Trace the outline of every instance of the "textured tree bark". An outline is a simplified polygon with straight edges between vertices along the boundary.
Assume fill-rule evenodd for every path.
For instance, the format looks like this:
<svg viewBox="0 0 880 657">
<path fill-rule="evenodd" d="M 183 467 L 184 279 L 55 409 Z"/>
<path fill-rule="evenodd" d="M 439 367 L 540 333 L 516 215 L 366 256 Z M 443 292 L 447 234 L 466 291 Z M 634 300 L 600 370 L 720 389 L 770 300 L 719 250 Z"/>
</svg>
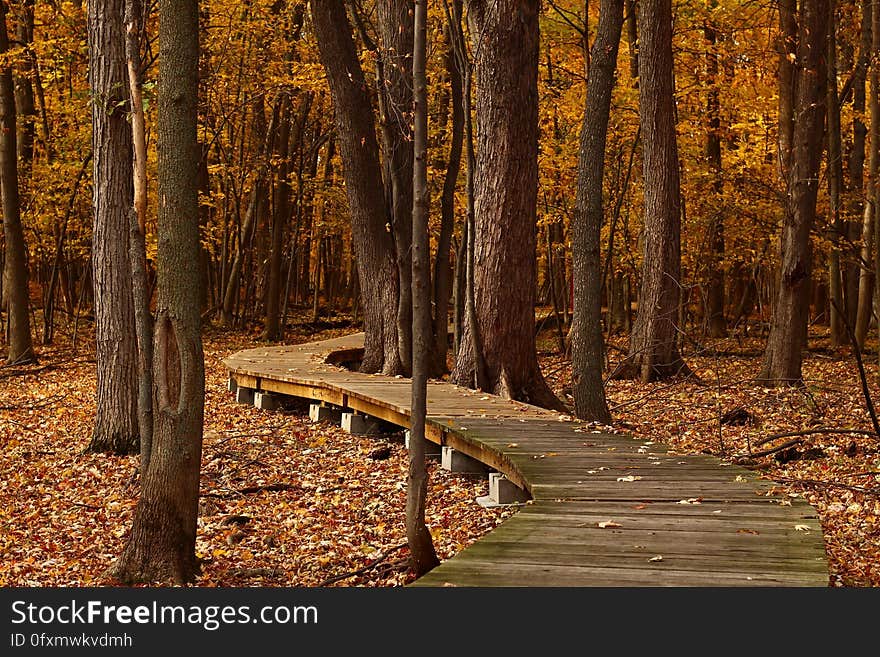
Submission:
<svg viewBox="0 0 880 657">
<path fill-rule="evenodd" d="M 718 55 L 714 50 L 717 42 L 717 33 L 711 19 L 707 19 L 704 28 L 704 35 L 707 45 L 706 61 L 707 77 L 707 116 L 708 120 L 705 153 L 708 165 L 713 177 L 712 190 L 717 202 L 717 210 L 710 219 L 709 236 L 707 305 L 708 334 L 713 337 L 723 337 L 728 333 L 724 314 L 725 296 L 725 279 L 723 265 L 725 244 L 724 237 L 723 190 L 720 109 L 718 76 L 719 72 Z"/>
<path fill-rule="evenodd" d="M 844 234 L 844 225 L 841 212 L 841 198 L 843 194 L 843 175 L 841 122 L 837 81 L 837 41 L 836 0 L 830 0 L 827 21 L 826 87 L 827 125 L 827 172 L 829 207 L 828 233 L 831 244 L 828 264 L 829 317 L 831 340 L 832 345 L 841 346 L 848 341 L 844 326 L 844 318 L 839 311 L 844 308 L 840 245 Z"/>
<path fill-rule="evenodd" d="M 321 58 L 333 96 L 337 128 L 337 145 L 342 159 L 352 226 L 353 244 L 357 260 L 365 328 L 365 353 L 361 369 L 366 372 L 401 373 L 403 368 L 398 346 L 397 316 L 399 283 L 390 224 L 387 218 L 372 111 L 367 88 L 354 45 L 344 3 L 340 0 L 322 0 L 312 3 L 312 18 Z"/>
<path fill-rule="evenodd" d="M 452 117 L 450 149 L 447 163 L 441 200 L 441 224 L 434 264 L 433 298 L 434 302 L 433 319 L 435 374 L 444 374 L 448 368 L 446 362 L 448 347 L 449 305 L 450 292 L 452 285 L 452 273 L 449 261 L 452 237 L 455 220 L 455 193 L 461 167 L 464 133 L 463 87 L 462 82 L 463 74 L 456 57 L 456 47 L 451 41 L 461 36 L 451 25 L 447 25 L 447 32 L 450 42 L 445 56 L 446 72 L 449 77 Z M 458 10 L 460 16 L 461 0 L 453 0 L 459 5 Z"/>
<path fill-rule="evenodd" d="M 638 49 L 637 8 L 637 0 L 625 0 L 625 16 L 627 28 L 627 40 L 629 48 L 629 65 L 631 78 L 636 81 L 635 86 L 638 87 L 639 63 Z"/>
<path fill-rule="evenodd" d="M 869 110 L 870 122 L 869 181 L 862 227 L 862 244 L 860 256 L 861 268 L 859 279 L 858 298 L 855 328 L 855 337 L 859 347 L 863 349 L 868 334 L 873 312 L 874 289 L 876 285 L 876 272 L 872 266 L 874 261 L 874 254 L 880 241 L 877 234 L 878 208 L 877 204 L 878 198 L 877 181 L 880 174 L 880 146 L 878 142 L 880 135 L 880 75 L 877 58 L 880 53 L 880 8 L 873 6 L 871 18 L 872 29 Z"/>
<path fill-rule="evenodd" d="M 433 348 L 432 339 L 430 296 L 430 248 L 428 228 L 430 201 L 427 175 L 428 161 L 428 104 L 426 70 L 427 48 L 427 0 L 415 0 L 413 54 L 412 67 L 414 87 L 414 130 L 413 205 L 411 209 L 412 243 L 412 318 L 413 354 L 411 431 L 406 511 L 406 526 L 412 570 L 417 577 L 425 574 L 439 564 L 430 533 L 425 522 L 425 511 L 428 477 L 425 458 L 425 428 L 427 396 L 427 379 L 430 371 Z"/>
<path fill-rule="evenodd" d="M 601 229 L 604 217 L 603 200 L 603 184 L 605 155 L 611 99 L 614 83 L 618 50 L 624 17 L 624 0 L 603 0 L 600 6 L 599 22 L 592 50 L 590 72 L 588 77 L 585 113 L 580 138 L 580 151 L 576 205 L 571 228 L 574 293 L 574 309 L 570 337 L 573 372 L 572 380 L 576 414 L 580 418 L 610 423 L 611 418 L 605 397 L 602 376 L 604 361 L 601 309 L 602 301 L 602 280 L 600 256 Z"/>
<path fill-rule="evenodd" d="M 199 287 L 203 280 L 198 266 L 200 250 L 197 176 L 201 152 L 197 141 L 198 49 L 198 3 L 194 0 L 159 0 L 159 45 L 158 172 L 159 215 L 158 220 L 158 295 L 154 363 L 155 384 L 153 449 L 130 533 L 122 555 L 109 572 L 124 583 L 172 581 L 179 584 L 193 581 L 199 568 L 195 550 L 204 404 L 204 362 L 200 333 Z"/>
<path fill-rule="evenodd" d="M 872 43 L 871 25 L 873 0 L 863 0 L 858 58 L 853 75 L 853 100 L 852 143 L 848 163 L 851 189 L 854 193 L 850 208 L 850 218 L 847 222 L 848 240 L 851 245 L 858 243 L 861 237 L 863 223 L 860 219 L 864 214 L 867 199 L 864 181 L 864 170 L 867 127 L 863 120 L 866 104 L 866 80 Z M 848 252 L 845 281 L 845 304 L 847 321 L 850 326 L 855 327 L 857 320 L 858 294 L 861 268 L 857 247 L 851 246 Z"/>
<path fill-rule="evenodd" d="M 471 0 L 469 13 L 474 44 L 477 81 L 478 154 L 475 175 L 476 202 L 474 220 L 474 282 L 475 312 L 465 320 L 465 334 L 452 379 L 463 385 L 473 384 L 480 357 L 485 364 L 485 380 L 477 384 L 496 394 L 550 408 L 565 408 L 545 383 L 537 362 L 534 332 L 538 119 L 537 104 L 538 36 L 538 0 Z M 475 329 L 479 337 L 479 350 L 474 347 Z"/>
<path fill-rule="evenodd" d="M 814 222 L 825 113 L 825 24 L 828 8 L 828 0 L 805 0 L 800 12 L 797 51 L 797 65 L 794 75 L 793 127 L 789 144 L 788 169 L 784 169 L 788 192 L 784 212 L 781 240 L 780 274 L 763 367 L 758 378 L 769 385 L 792 385 L 802 380 L 801 367 L 807 336 L 811 266 L 810 231 Z"/>
<path fill-rule="evenodd" d="M 19 73 L 15 80 L 15 98 L 19 129 L 19 135 L 17 145 L 17 154 L 21 165 L 30 166 L 33 159 L 35 135 L 35 125 L 37 114 L 35 103 L 34 86 L 31 78 L 34 73 L 34 60 L 29 56 L 22 59 L 19 69 Z M 34 18 L 34 0 L 21 0 L 17 9 L 16 32 L 16 40 L 19 46 L 30 52 L 33 44 Z"/>
<path fill-rule="evenodd" d="M 777 153 L 780 176 L 788 184 L 791 166 L 790 162 L 794 125 L 794 107 L 797 72 L 796 68 L 798 39 L 797 10 L 797 0 L 778 0 L 779 18 L 779 34 L 777 42 L 778 58 L 778 148 Z"/>
<path fill-rule="evenodd" d="M 23 364 L 36 362 L 31 335 L 27 253 L 21 221 L 17 158 L 16 113 L 12 70 L 8 63 L 0 67 L 0 182 L 6 250 L 4 268 L 8 317 L 9 350 L 7 356 L 7 364 Z M 9 42 L 6 22 L 7 8 L 5 3 L 0 3 L 0 55 L 9 52 Z"/>
<path fill-rule="evenodd" d="M 877 181 L 880 177 L 880 9 L 875 2 L 872 12 L 872 35 L 871 102 L 870 107 L 871 129 L 870 135 L 871 147 L 869 165 L 872 191 L 870 200 L 874 211 L 873 216 L 873 232 L 874 242 L 869 263 L 873 264 L 874 276 L 874 290 L 872 307 L 877 308 L 880 303 L 880 252 L 880 186 Z M 880 350 L 878 350 L 878 364 L 880 364 Z M 878 322 L 878 331 L 880 331 L 880 322 Z"/>
<path fill-rule="evenodd" d="M 637 317 L 632 331 L 628 357 L 618 373 L 621 377 L 638 378 L 645 382 L 685 373 L 687 368 L 678 351 L 678 316 L 681 293 L 680 280 L 680 238 L 681 208 L 678 155 L 675 124 L 672 41 L 672 20 L 670 0 L 642 0 L 639 7 L 639 111 L 644 149 L 643 155 L 645 214 L 644 257 Z"/>
<path fill-rule="evenodd" d="M 410 371 L 412 364 L 412 332 L 411 265 L 413 190 L 413 138 L 411 126 L 413 102 L 413 70 L 412 66 L 413 40 L 413 0 L 385 0 L 377 3 L 378 28 L 380 35 L 380 53 L 384 78 L 380 92 L 385 94 L 382 118 L 386 160 L 389 165 L 392 233 L 394 237 L 399 280 L 398 331 L 399 354 L 405 370 Z"/>
<path fill-rule="evenodd" d="M 148 269 L 146 255 L 147 171 L 147 155 L 146 132 L 141 84 L 140 42 L 143 29 L 143 8 L 140 0 L 125 0 L 125 24 L 126 36 L 125 45 L 131 112 L 130 118 L 133 150 L 133 206 L 129 214 L 129 259 L 131 268 L 135 326 L 137 343 L 137 379 L 138 385 L 137 400 L 140 447 L 140 472 L 145 473 L 148 467 L 152 448 L 153 414 L 152 394 L 153 382 L 152 362 L 153 358 L 153 320 L 150 307 L 151 297 L 148 284 Z"/>
<path fill-rule="evenodd" d="M 97 376 L 97 403 L 95 423 L 89 451 L 123 454 L 138 452 L 140 445 L 137 403 L 137 340 L 135 325 L 131 265 L 129 258 L 129 215 L 133 202 L 132 155 L 132 134 L 128 119 L 129 84 L 125 51 L 124 0 L 97 0 L 89 5 L 89 22 L 90 82 L 93 98 L 92 108 L 93 190 L 93 234 L 92 263 L 94 279 Z"/>
</svg>

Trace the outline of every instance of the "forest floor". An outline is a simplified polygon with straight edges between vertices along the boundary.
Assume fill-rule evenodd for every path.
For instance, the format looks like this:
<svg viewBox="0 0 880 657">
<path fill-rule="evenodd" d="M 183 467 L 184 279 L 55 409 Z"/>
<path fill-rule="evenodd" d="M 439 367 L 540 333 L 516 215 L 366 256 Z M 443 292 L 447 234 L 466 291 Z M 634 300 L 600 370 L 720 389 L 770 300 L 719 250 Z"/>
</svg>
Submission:
<svg viewBox="0 0 880 657">
<path fill-rule="evenodd" d="M 223 357 L 259 342 L 259 334 L 207 331 L 204 338 L 206 359 L 206 415 L 197 552 L 204 562 L 199 586 L 395 586 L 408 583 L 404 515 L 407 456 L 399 434 L 380 439 L 354 437 L 328 424 L 315 424 L 293 412 L 266 413 L 235 402 L 227 390 Z M 685 354 L 694 377 L 655 384 L 612 380 L 605 386 L 617 429 L 664 442 L 677 453 L 706 452 L 753 468 L 779 483 L 779 492 L 803 497 L 817 508 L 823 527 L 833 586 L 880 586 L 880 451 L 876 437 L 863 433 L 825 433 L 773 438 L 787 432 L 842 430 L 872 431 L 851 350 L 830 348 L 825 335 L 815 334 L 804 367 L 805 387 L 770 389 L 753 383 L 763 355 L 763 338 L 731 338 L 709 341 Z M 43 347 L 36 366 L 0 370 L 0 574 L 0 586 L 79 586 L 113 584 L 103 575 L 123 546 L 138 493 L 134 478 L 138 458 L 86 453 L 95 413 L 95 363 L 92 351 Z M 502 521 L 511 511 L 482 509 L 473 499 L 486 493 L 485 479 L 454 475 L 431 466 L 428 519 L 440 558 L 448 558 Z M 555 338 L 549 329 L 539 335 L 540 362 L 550 384 L 570 404 L 570 363 L 555 351 Z M 344 322 L 300 325 L 288 343 L 320 339 L 351 331 Z M 609 341 L 610 371 L 621 360 L 626 337 Z M 875 357 L 867 365 L 872 397 L 880 402 Z"/>
<path fill-rule="evenodd" d="M 766 388 L 754 382 L 761 366 L 766 337 L 733 337 L 706 341 L 686 349 L 684 357 L 695 376 L 647 385 L 638 381 L 608 380 L 605 389 L 615 428 L 625 430 L 639 437 L 662 441 L 677 453 L 707 453 L 760 471 L 763 476 L 779 483 L 776 492 L 804 498 L 816 508 L 822 524 L 829 564 L 831 586 L 880 586 L 880 442 L 874 433 L 859 379 L 857 364 L 849 348 L 832 348 L 827 333 L 812 330 L 803 369 L 804 387 Z M 539 338 L 540 363 L 551 387 L 570 404 L 570 362 L 557 354 L 553 333 L 545 330 Z M 875 351 L 864 358 L 873 403 L 880 405 L 880 389 L 877 384 L 877 359 Z M 627 337 L 613 337 L 609 342 L 609 372 L 613 372 L 625 353 Z M 779 436 L 784 433 L 818 431 L 807 435 Z M 826 431 L 856 430 L 863 433 L 830 433 Z"/>
<path fill-rule="evenodd" d="M 259 334 L 231 334 L 208 330 L 204 337 L 206 364 L 206 407 L 197 552 L 204 562 L 198 586 L 310 586 L 329 585 L 394 586 L 409 583 L 404 517 L 407 458 L 402 433 L 382 439 L 355 437 L 328 423 L 312 424 L 306 415 L 284 412 L 265 412 L 237 403 L 227 389 L 227 374 L 221 359 L 259 342 Z M 83 452 L 90 440 L 95 410 L 95 354 L 67 349 L 40 348 L 40 365 L 0 371 L 0 582 L 0 586 L 90 586 L 114 583 L 103 574 L 123 548 L 139 490 L 133 481 L 138 459 Z M 431 464 L 427 520 L 440 558 L 448 558 L 501 522 L 511 511 L 479 507 L 474 498 L 488 493 L 486 479 L 451 474 Z M 327 328 L 324 323 L 288 337 L 291 343 L 327 338 L 353 330 Z"/>
</svg>

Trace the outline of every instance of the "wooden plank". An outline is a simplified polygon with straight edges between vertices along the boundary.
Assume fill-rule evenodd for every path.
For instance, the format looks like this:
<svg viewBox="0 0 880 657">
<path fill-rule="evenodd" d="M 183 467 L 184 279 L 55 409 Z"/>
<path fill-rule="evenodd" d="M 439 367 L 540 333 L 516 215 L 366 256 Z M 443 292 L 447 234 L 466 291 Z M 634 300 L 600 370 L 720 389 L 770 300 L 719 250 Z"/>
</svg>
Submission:
<svg viewBox="0 0 880 657">
<path fill-rule="evenodd" d="M 746 586 L 750 587 L 791 585 L 808 586 L 827 586 L 828 576 L 815 573 L 784 573 L 765 572 L 750 574 L 720 572 L 715 569 L 704 571 L 680 571 L 659 567 L 644 569 L 600 567 L 538 565 L 530 564 L 500 563 L 473 559 L 457 561 L 453 559 L 443 564 L 415 582 L 415 586 L 524 586 L 535 587 L 622 586 Z"/>
<path fill-rule="evenodd" d="M 797 524 L 804 520 L 818 520 L 818 515 L 814 507 L 802 502 L 785 507 L 774 501 L 758 499 L 754 501 L 723 504 L 704 502 L 700 504 L 656 501 L 643 503 L 604 501 L 548 501 L 532 502 L 523 506 L 517 513 L 517 518 L 535 515 L 541 515 L 557 518 L 580 518 L 592 516 L 612 516 L 622 514 L 632 514 L 656 516 L 676 516 L 726 518 L 776 519 Z"/>
<path fill-rule="evenodd" d="M 342 392 L 324 387 L 313 386 L 291 383 L 285 381 L 273 380 L 264 378 L 260 380 L 260 389 L 268 392 L 272 392 L 329 403 L 339 406 L 345 406 L 344 394 Z"/>
<path fill-rule="evenodd" d="M 618 550 L 610 549 L 606 546 L 591 546 L 564 544 L 549 545 L 540 541 L 509 543 L 479 541 L 468 548 L 467 558 L 498 563 L 566 566 L 619 567 L 637 569 L 691 571 L 711 571 L 748 574 L 765 572 L 784 573 L 812 573 L 827 576 L 827 564 L 822 557 L 783 557 L 767 554 L 767 550 L 758 550 L 717 554 L 692 553 L 666 550 L 663 554 L 657 554 L 655 550 L 644 547 L 625 546 Z"/>
</svg>

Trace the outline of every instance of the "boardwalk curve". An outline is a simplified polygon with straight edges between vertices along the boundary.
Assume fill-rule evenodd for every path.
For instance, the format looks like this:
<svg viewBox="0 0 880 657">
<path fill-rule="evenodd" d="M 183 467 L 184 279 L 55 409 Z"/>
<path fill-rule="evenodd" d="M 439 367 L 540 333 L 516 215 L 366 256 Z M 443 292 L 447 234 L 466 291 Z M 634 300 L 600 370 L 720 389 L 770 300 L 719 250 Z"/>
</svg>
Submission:
<svg viewBox="0 0 880 657">
<path fill-rule="evenodd" d="M 450 447 L 483 462 L 529 492 L 532 500 L 499 526 L 416 582 L 415 586 L 828 586 L 828 569 L 821 529 L 815 510 L 802 499 L 777 493 L 772 482 L 759 479 L 750 471 L 709 456 L 674 454 L 659 444 L 622 435 L 593 432 L 590 425 L 536 407 L 468 390 L 448 383 L 429 382 L 427 439 Z M 239 388 L 310 399 L 372 416 L 403 427 L 409 426 L 410 380 L 350 372 L 332 363 L 355 359 L 364 342 L 362 333 L 329 340 L 290 346 L 257 348 L 240 352 L 223 361 Z"/>
</svg>

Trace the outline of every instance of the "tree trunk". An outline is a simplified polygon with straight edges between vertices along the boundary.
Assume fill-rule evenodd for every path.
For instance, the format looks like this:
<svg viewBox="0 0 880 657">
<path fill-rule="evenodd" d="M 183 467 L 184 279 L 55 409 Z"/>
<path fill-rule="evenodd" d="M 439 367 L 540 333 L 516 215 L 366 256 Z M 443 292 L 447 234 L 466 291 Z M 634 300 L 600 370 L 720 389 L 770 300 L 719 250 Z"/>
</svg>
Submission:
<svg viewBox="0 0 880 657">
<path fill-rule="evenodd" d="M 144 475 L 141 493 L 126 546 L 110 573 L 124 583 L 170 581 L 180 584 L 194 581 L 199 567 L 195 551 L 205 390 L 204 363 L 200 333 L 199 287 L 204 281 L 198 266 L 200 250 L 197 174 L 201 155 L 196 133 L 198 82 L 198 3 L 194 0 L 159 0 L 159 22 L 158 181 L 159 210 L 158 225 L 158 296 L 154 364 L 155 383 L 154 442 L 149 468 Z"/>
<path fill-rule="evenodd" d="M 452 129 L 449 155 L 447 163 L 441 200 L 441 224 L 434 264 L 434 282 L 433 287 L 434 309 L 433 321 L 435 373 L 441 374 L 446 372 L 447 366 L 446 360 L 448 348 L 449 302 L 452 279 L 452 273 L 449 260 L 451 244 L 455 221 L 455 192 L 460 171 L 463 146 L 464 128 L 463 87 L 462 82 L 463 74 L 455 53 L 456 47 L 451 40 L 460 38 L 460 33 L 450 25 L 446 27 L 450 42 L 445 57 L 446 71 L 449 77 L 452 112 Z M 454 0 L 459 6 L 459 16 L 461 0 Z"/>
<path fill-rule="evenodd" d="M 413 50 L 413 0 L 384 0 L 377 3 L 378 23 L 381 45 L 380 54 L 384 79 L 380 81 L 385 98 L 383 105 L 384 114 L 380 119 L 384 127 L 385 157 L 389 167 L 391 188 L 390 192 L 390 213 L 396 253 L 399 280 L 398 331 L 399 353 L 404 368 L 408 373 L 412 366 L 412 309 L 411 288 L 412 264 L 413 152 L 412 131 L 410 126 L 413 103 L 413 71 L 411 57 Z"/>
<path fill-rule="evenodd" d="M 5 290 L 8 310 L 8 331 L 9 347 L 6 364 L 24 364 L 36 362 L 31 333 L 27 253 L 20 215 L 19 183 L 18 178 L 15 99 L 11 67 L 8 62 L 0 66 L 0 181 L 6 249 L 4 267 Z M 4 55 L 10 50 L 6 21 L 7 8 L 5 3 L 0 3 L 0 55 Z"/>
<path fill-rule="evenodd" d="M 565 408 L 546 384 L 538 366 L 534 332 L 538 124 L 538 0 L 471 0 L 469 13 L 476 54 L 478 137 L 479 141 L 475 181 L 476 199 L 474 222 L 474 282 L 475 312 L 465 320 L 465 334 L 452 379 L 465 386 L 473 383 L 481 358 L 485 365 L 485 381 L 477 381 L 484 389 L 502 396 L 556 409 Z M 480 336 L 479 351 L 475 348 L 473 335 Z"/>
<path fill-rule="evenodd" d="M 797 71 L 796 66 L 798 41 L 797 8 L 797 0 L 777 0 L 779 12 L 779 35 L 777 43 L 778 59 L 778 165 L 781 178 L 788 184 L 791 168 L 790 162 L 794 125 L 794 107 Z"/>
<path fill-rule="evenodd" d="M 358 265 L 365 334 L 365 353 L 361 369 L 366 372 L 401 373 L 403 368 L 398 346 L 397 317 L 399 284 L 390 225 L 387 218 L 371 104 L 342 0 L 323 0 L 312 3 L 312 18 L 321 58 L 334 99 L 338 147 L 342 159 L 351 219 L 353 245 Z"/>
<path fill-rule="evenodd" d="M 625 5 L 627 32 L 627 39 L 629 50 L 629 63 L 630 75 L 634 82 L 634 87 L 638 87 L 639 63 L 638 48 L 637 9 L 637 4 L 636 0 L 625 0 Z"/>
<path fill-rule="evenodd" d="M 412 232 L 412 315 L 413 359 L 410 451 L 406 511 L 406 526 L 412 570 L 418 578 L 440 564 L 433 546 L 431 535 L 425 523 L 425 509 L 428 478 L 425 456 L 425 424 L 427 408 L 427 378 L 431 368 L 432 342 L 430 291 L 430 258 L 428 224 L 430 201 L 427 175 L 428 139 L 428 104 L 426 70 L 427 48 L 427 0 L 415 0 L 413 56 L 412 66 L 414 89 L 414 130 L 413 205 L 411 210 Z"/>
<path fill-rule="evenodd" d="M 836 0 L 830 0 L 829 4 L 826 64 L 827 108 L 827 169 L 829 208 L 829 228 L 828 232 L 831 244 L 828 271 L 828 287 L 830 302 L 829 319 L 832 346 L 842 346 L 847 340 L 843 317 L 840 312 L 844 307 L 840 244 L 843 238 L 844 226 L 840 208 L 843 182 L 841 122 L 837 83 Z"/>
<path fill-rule="evenodd" d="M 132 135 L 127 114 L 129 95 L 129 85 L 125 51 L 124 0 L 97 0 L 89 5 L 90 84 L 94 101 L 92 105 L 93 193 L 94 222 L 92 256 L 95 296 L 95 317 L 97 376 L 97 402 L 95 423 L 89 451 L 129 454 L 139 451 L 137 359 L 138 355 L 129 246 L 129 215 L 133 202 L 132 157 Z"/>
<path fill-rule="evenodd" d="M 284 245 L 284 230 L 290 215 L 290 188 L 288 175 L 290 168 L 290 134 L 293 118 L 290 99 L 286 97 L 283 100 L 275 155 L 279 162 L 274 188 L 272 224 L 266 292 L 265 324 L 263 338 L 269 341 L 278 341 L 282 340 L 280 318 L 280 303 L 282 268 L 282 253 Z"/>
<path fill-rule="evenodd" d="M 788 159 L 789 169 L 783 169 L 788 191 L 784 212 L 781 241 L 780 274 L 763 368 L 758 378 L 769 385 L 792 385 L 802 380 L 801 367 L 807 336 L 811 271 L 810 233 L 815 217 L 825 111 L 825 25 L 828 9 L 828 0 L 805 0 L 800 13 L 796 68 L 794 72 L 791 141 L 784 147 L 789 149 L 788 158 L 780 157 L 783 163 Z"/>
<path fill-rule="evenodd" d="M 880 64 L 876 59 L 880 53 L 880 46 L 878 48 L 880 15 L 876 7 L 872 7 L 871 23 L 872 27 L 869 110 L 870 120 L 869 182 L 862 228 L 862 244 L 860 256 L 861 271 L 859 281 L 857 310 L 855 328 L 855 337 L 860 349 L 864 348 L 873 315 L 874 288 L 876 284 L 876 272 L 873 267 L 875 251 L 879 242 L 876 229 L 878 210 L 877 204 L 878 198 L 877 182 L 880 171 L 880 97 L 880 72 L 878 68 Z"/>
<path fill-rule="evenodd" d="M 871 147 L 869 164 L 870 176 L 872 183 L 871 204 L 874 210 L 873 217 L 873 230 L 874 244 L 868 264 L 873 265 L 874 275 L 874 286 L 873 303 L 869 305 L 876 309 L 880 303 L 880 257 L 880 186 L 877 181 L 880 177 L 880 60 L 880 8 L 874 6 L 872 14 L 872 44 L 871 93 L 870 113 L 871 125 L 870 139 Z M 880 364 L 880 349 L 878 349 L 878 364 Z M 880 320 L 877 325 L 880 332 Z"/>
<path fill-rule="evenodd" d="M 580 153 L 576 205 L 571 228 L 574 294 L 574 310 L 570 336 L 573 370 L 572 383 L 577 417 L 610 424 L 611 418 L 605 397 L 602 376 L 604 361 L 601 308 L 602 302 L 600 250 L 601 229 L 604 217 L 603 202 L 603 184 L 605 153 L 611 100 L 617 63 L 617 56 L 623 21 L 624 0 L 602 0 L 596 38 L 592 50 L 590 72 L 588 77 L 585 113 L 580 138 Z"/>
<path fill-rule="evenodd" d="M 29 56 L 24 56 L 19 67 L 19 73 L 15 81 L 15 97 L 19 128 L 19 136 L 17 144 L 17 152 L 20 163 L 29 169 L 33 158 L 34 151 L 35 123 L 37 115 L 32 77 L 34 73 L 34 60 Z M 29 53 L 33 46 L 34 18 L 34 0 L 21 0 L 18 7 L 16 26 L 16 35 L 17 45 L 25 49 Z"/>
<path fill-rule="evenodd" d="M 131 125 L 133 153 L 133 205 L 129 217 L 129 258 L 132 275 L 132 285 L 138 358 L 137 363 L 137 375 L 138 387 L 137 400 L 140 447 L 140 472 L 144 473 L 148 468 L 152 448 L 153 414 L 152 394 L 153 382 L 152 362 L 153 358 L 153 324 L 150 306 L 151 296 L 148 284 L 148 268 L 146 254 L 147 172 L 147 149 L 145 120 L 143 106 L 140 52 L 141 34 L 144 30 L 143 9 L 140 0 L 125 0 L 126 53 L 131 113 L 130 121 Z"/>
<path fill-rule="evenodd" d="M 717 41 L 717 33 L 711 19 L 707 19 L 703 32 L 707 43 L 706 63 L 707 73 L 707 115 L 708 121 L 705 151 L 706 159 L 713 178 L 712 191 L 717 209 L 710 218 L 709 235 L 707 309 L 708 333 L 711 337 L 723 337 L 728 333 L 724 314 L 725 296 L 725 279 L 723 265 L 725 244 L 724 239 L 724 205 L 723 192 L 720 109 L 718 76 L 719 72 L 719 58 L 715 48 Z"/>
<path fill-rule="evenodd" d="M 866 192 L 864 182 L 864 169 L 867 128 L 863 119 L 866 106 L 866 79 L 872 42 L 871 25 L 873 0 L 863 0 L 858 58 L 853 74 L 852 143 L 848 163 L 850 178 L 850 184 L 853 194 L 847 226 L 848 240 L 851 246 L 848 252 L 845 281 L 845 297 L 846 319 L 849 325 L 855 327 L 857 320 L 858 294 L 861 268 L 858 249 L 854 246 L 861 238 Z"/>
<path fill-rule="evenodd" d="M 680 229 L 681 221 L 680 174 L 675 124 L 671 0 L 643 0 L 639 7 L 639 111 L 644 147 L 643 165 L 644 173 L 645 234 L 643 271 L 638 303 L 638 313 L 632 332 L 628 357 L 619 374 L 646 382 L 687 372 L 687 368 L 678 351 L 678 318 L 681 293 L 680 272 Z"/>
</svg>

